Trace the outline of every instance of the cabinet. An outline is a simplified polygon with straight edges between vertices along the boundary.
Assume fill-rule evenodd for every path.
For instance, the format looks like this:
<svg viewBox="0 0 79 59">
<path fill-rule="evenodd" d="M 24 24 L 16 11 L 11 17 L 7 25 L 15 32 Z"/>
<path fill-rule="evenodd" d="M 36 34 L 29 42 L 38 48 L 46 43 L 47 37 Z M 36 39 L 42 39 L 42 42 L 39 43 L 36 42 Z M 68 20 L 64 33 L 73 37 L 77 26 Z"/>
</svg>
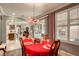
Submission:
<svg viewBox="0 0 79 59">
<path fill-rule="evenodd" d="M 10 40 L 14 40 L 15 38 L 15 37 L 14 33 L 9 33 L 8 36 L 9 41 Z"/>
</svg>

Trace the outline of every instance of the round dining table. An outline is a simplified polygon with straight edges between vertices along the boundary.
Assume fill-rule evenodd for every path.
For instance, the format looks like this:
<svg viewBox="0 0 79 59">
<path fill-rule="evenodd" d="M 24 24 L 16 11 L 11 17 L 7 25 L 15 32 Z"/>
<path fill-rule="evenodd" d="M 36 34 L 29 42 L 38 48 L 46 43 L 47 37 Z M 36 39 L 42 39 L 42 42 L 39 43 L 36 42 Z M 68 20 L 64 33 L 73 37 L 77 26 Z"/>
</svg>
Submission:
<svg viewBox="0 0 79 59">
<path fill-rule="evenodd" d="M 27 44 L 24 45 L 25 49 L 25 52 L 30 56 L 49 56 L 50 50 L 50 46 L 48 49 L 44 48 L 44 44 L 36 43 L 38 44 L 25 45 Z"/>
<path fill-rule="evenodd" d="M 32 42 L 32 39 L 30 38 L 24 38 L 26 39 L 22 39 L 23 43 L 28 42 Z"/>
</svg>

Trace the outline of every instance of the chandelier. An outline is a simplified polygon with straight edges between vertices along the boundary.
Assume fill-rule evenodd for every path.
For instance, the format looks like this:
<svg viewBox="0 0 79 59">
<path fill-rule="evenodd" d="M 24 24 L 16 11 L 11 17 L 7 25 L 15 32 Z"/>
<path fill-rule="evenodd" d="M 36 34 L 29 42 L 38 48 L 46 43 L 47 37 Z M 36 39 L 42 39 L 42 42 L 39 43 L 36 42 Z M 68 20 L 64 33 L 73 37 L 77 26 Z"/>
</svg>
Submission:
<svg viewBox="0 0 79 59">
<path fill-rule="evenodd" d="M 29 23 L 33 25 L 35 24 L 39 24 L 40 23 L 38 19 L 35 18 L 35 3 L 33 3 L 33 10 L 32 17 L 29 17 Z"/>
</svg>

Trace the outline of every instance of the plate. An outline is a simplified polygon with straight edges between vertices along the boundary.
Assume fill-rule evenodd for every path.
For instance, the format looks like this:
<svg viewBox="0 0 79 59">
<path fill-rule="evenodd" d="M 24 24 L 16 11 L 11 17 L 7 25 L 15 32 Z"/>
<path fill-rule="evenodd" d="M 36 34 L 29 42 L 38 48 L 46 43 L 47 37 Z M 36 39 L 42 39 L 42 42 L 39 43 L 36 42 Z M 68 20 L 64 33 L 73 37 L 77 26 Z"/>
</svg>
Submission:
<svg viewBox="0 0 79 59">
<path fill-rule="evenodd" d="M 50 44 L 46 44 L 47 47 L 51 47 L 51 45 Z"/>
<path fill-rule="evenodd" d="M 48 49 L 50 49 L 50 47 L 48 47 L 45 45 L 44 44 L 43 48 Z"/>
<path fill-rule="evenodd" d="M 31 42 L 25 42 L 24 45 L 30 45 L 34 43 Z"/>
</svg>

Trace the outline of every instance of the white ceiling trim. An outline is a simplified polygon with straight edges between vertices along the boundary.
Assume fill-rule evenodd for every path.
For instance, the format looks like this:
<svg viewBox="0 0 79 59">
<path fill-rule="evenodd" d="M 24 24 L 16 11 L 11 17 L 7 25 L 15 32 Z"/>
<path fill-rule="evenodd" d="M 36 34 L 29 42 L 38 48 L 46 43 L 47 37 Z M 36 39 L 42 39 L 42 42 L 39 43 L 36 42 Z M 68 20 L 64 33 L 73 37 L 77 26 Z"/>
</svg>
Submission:
<svg viewBox="0 0 79 59">
<path fill-rule="evenodd" d="M 71 3 L 67 4 L 64 4 L 56 8 L 50 10 L 41 14 L 36 17 L 38 19 L 44 18 L 44 17 L 50 13 L 51 13 L 61 8 L 70 4 Z"/>
</svg>

